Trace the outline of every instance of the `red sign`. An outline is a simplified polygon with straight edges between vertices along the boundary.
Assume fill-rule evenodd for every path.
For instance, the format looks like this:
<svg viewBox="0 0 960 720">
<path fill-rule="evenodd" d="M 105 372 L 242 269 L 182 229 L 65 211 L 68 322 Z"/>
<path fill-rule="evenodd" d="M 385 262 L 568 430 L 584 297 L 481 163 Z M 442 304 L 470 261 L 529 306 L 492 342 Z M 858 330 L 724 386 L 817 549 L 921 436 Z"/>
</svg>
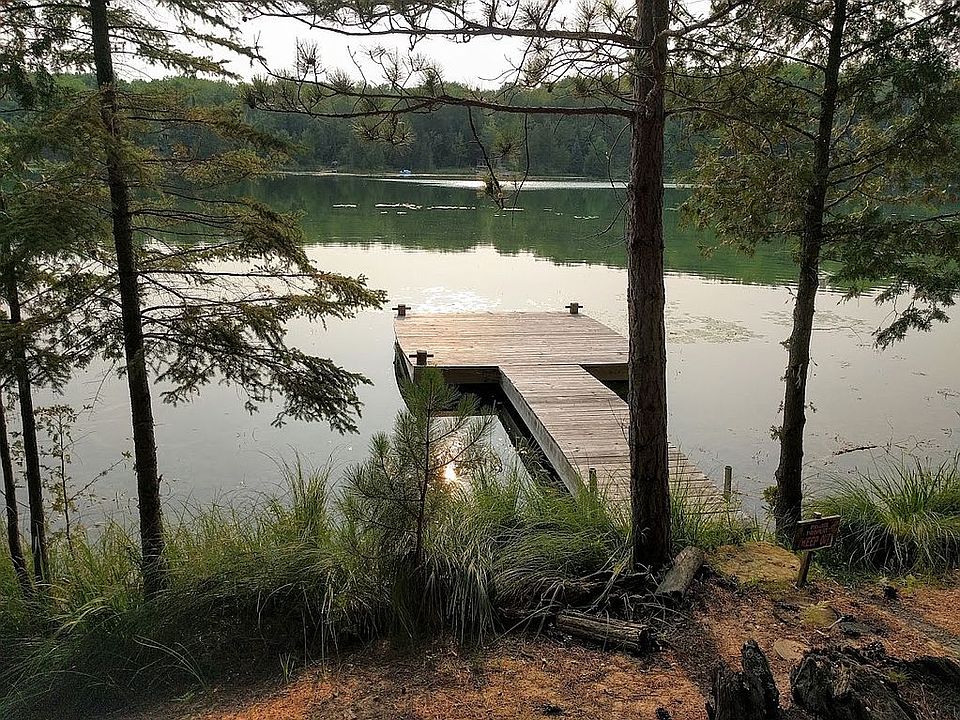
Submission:
<svg viewBox="0 0 960 720">
<path fill-rule="evenodd" d="M 841 519 L 839 515 L 812 519 L 798 522 L 792 548 L 796 551 L 812 551 L 831 547 L 838 533 Z"/>
</svg>

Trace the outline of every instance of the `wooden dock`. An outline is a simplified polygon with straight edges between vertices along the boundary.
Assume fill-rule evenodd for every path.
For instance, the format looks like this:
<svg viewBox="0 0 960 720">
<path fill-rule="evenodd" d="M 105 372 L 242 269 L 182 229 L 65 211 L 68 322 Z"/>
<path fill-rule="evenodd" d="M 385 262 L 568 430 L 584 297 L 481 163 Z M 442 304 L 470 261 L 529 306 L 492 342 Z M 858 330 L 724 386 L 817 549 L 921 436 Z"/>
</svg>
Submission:
<svg viewBox="0 0 960 720">
<path fill-rule="evenodd" d="M 604 383 L 627 380 L 627 340 L 606 326 L 579 312 L 548 312 L 408 314 L 403 307 L 394 322 L 398 361 L 407 378 L 414 379 L 419 367 L 438 367 L 450 383 L 461 385 L 484 384 L 497 385 L 558 476 L 572 492 L 579 492 L 594 468 L 600 490 L 612 501 L 629 501 L 629 454 L 626 437 L 628 415 L 626 403 Z M 672 444 L 669 453 L 672 488 L 679 486 L 688 503 L 708 513 L 725 507 L 721 491 Z"/>
</svg>

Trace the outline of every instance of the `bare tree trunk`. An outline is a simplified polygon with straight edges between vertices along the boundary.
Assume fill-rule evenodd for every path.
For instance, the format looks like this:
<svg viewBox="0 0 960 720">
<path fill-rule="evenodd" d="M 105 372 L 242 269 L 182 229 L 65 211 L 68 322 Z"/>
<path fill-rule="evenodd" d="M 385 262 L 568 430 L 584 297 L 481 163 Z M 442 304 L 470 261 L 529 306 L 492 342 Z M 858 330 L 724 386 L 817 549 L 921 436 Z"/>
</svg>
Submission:
<svg viewBox="0 0 960 720">
<path fill-rule="evenodd" d="M 821 250 L 824 239 L 823 228 L 834 119 L 836 108 L 843 37 L 845 29 L 847 0 L 835 0 L 821 102 L 818 132 L 814 147 L 814 162 L 811 184 L 808 190 L 801 234 L 798 284 L 793 316 L 793 327 L 788 343 L 788 364 L 784 375 L 785 389 L 782 427 L 780 431 L 780 458 L 776 473 L 777 489 L 775 508 L 777 529 L 782 537 L 789 537 L 801 516 L 803 440 L 805 422 L 806 390 L 810 358 L 810 348 L 816 297 L 819 285 L 819 266 Z"/>
<path fill-rule="evenodd" d="M 420 482 L 416 524 L 416 533 L 414 557 L 414 563 L 418 571 L 421 566 L 427 495 L 431 478 L 430 468 L 431 464 L 431 445 L 430 436 L 432 416 L 431 408 L 427 407 L 425 415 L 424 446 L 424 465 L 423 476 Z"/>
<path fill-rule="evenodd" d="M 130 190 L 119 148 L 122 137 L 120 128 L 106 4 L 106 0 L 90 0 L 90 6 L 94 56 L 98 86 L 101 92 L 101 116 L 109 136 L 106 157 L 121 305 L 126 369 L 131 407 L 143 561 L 144 588 L 147 595 L 153 594 L 165 586 L 164 542 L 156 443 L 151 394 L 146 363 L 142 324 L 140 296 L 130 206 Z"/>
<path fill-rule="evenodd" d="M 631 502 L 633 537 L 633 560 L 635 565 L 661 566 L 669 561 L 671 539 L 667 423 L 665 328 L 664 321 L 665 294 L 663 271 L 664 238 L 662 221 L 663 185 L 664 82 L 667 47 L 662 33 L 668 25 L 667 0 L 638 0 L 638 35 L 643 46 L 652 48 L 648 58 L 644 52 L 638 53 L 633 92 L 635 108 L 631 131 L 631 155 L 627 195 L 626 232 L 628 267 L 629 378 L 628 403 L 630 413 L 628 435 L 631 464 Z"/>
<path fill-rule="evenodd" d="M 19 511 L 17 503 L 15 482 L 8 438 L 8 434 L 2 396 L 0 396 L 0 469 L 2 469 L 5 500 L 8 542 L 12 563 L 18 580 L 25 595 L 32 594 L 32 587 L 21 543 L 19 523 Z"/>
<path fill-rule="evenodd" d="M 47 582 L 49 563 L 42 482 L 31 384 L 25 346 L 21 337 L 13 344 L 12 361 L 17 382 L 25 467 L 29 505 L 31 544 L 34 576 L 39 584 Z M 6 297 L 9 310 L 9 323 L 14 326 L 19 325 L 22 321 L 17 274 L 8 245 L 4 248 Z"/>
<path fill-rule="evenodd" d="M 63 500 L 63 513 L 65 528 L 65 534 L 69 550 L 72 555 L 74 548 L 72 541 L 72 528 L 70 512 L 71 501 L 68 492 L 66 473 L 66 449 L 64 445 L 64 436 L 65 432 L 63 415 L 59 414 L 57 418 L 57 452 L 59 456 L 60 472 L 60 490 Z"/>
</svg>

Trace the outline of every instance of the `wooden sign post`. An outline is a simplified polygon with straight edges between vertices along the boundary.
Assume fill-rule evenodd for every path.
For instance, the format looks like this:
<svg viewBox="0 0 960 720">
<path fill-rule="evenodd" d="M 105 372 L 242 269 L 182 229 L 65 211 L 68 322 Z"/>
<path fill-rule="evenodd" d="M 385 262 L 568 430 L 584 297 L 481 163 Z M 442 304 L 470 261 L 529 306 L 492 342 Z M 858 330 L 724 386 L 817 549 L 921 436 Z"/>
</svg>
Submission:
<svg viewBox="0 0 960 720">
<path fill-rule="evenodd" d="M 801 521 L 797 523 L 793 546 L 794 551 L 800 551 L 804 553 L 802 558 L 797 581 L 797 587 L 803 587 L 806 583 L 814 552 L 821 549 L 829 548 L 833 543 L 839 530 L 841 516 L 830 516 L 825 518 L 819 513 L 815 513 L 813 519 Z"/>
</svg>

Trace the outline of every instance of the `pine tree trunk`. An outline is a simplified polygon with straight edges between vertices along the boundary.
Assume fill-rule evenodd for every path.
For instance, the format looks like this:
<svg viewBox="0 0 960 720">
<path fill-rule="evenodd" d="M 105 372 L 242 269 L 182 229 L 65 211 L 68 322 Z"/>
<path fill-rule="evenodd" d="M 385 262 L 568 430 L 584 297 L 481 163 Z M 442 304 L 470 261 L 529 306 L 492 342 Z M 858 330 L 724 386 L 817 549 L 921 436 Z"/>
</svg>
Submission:
<svg viewBox="0 0 960 720">
<path fill-rule="evenodd" d="M 422 563 L 423 540 L 425 525 L 426 502 L 431 478 L 430 468 L 431 464 L 431 408 L 427 407 L 425 414 L 424 425 L 423 476 L 420 480 L 416 522 L 416 532 L 414 556 L 415 567 L 419 570 Z"/>
<path fill-rule="evenodd" d="M 5 499 L 8 542 L 12 563 L 18 580 L 25 595 L 32 594 L 32 587 L 21 543 L 19 520 L 19 512 L 16 495 L 16 488 L 10 451 L 3 399 L 0 395 L 0 470 L 2 470 Z"/>
<path fill-rule="evenodd" d="M 628 265 L 629 381 L 628 397 L 629 415 L 628 441 L 631 461 L 631 503 L 633 538 L 633 560 L 635 565 L 662 566 L 670 560 L 670 509 L 667 429 L 665 330 L 664 319 L 665 295 L 663 269 L 664 242 L 662 221 L 663 187 L 664 82 L 666 63 L 666 40 L 661 34 L 668 24 L 666 0 L 638 0 L 638 36 L 643 46 L 652 48 L 650 54 L 638 53 L 633 92 L 635 108 L 631 131 L 631 154 L 627 194 L 626 231 Z"/>
<path fill-rule="evenodd" d="M 13 347 L 11 359 L 17 383 L 25 468 L 29 503 L 31 546 L 34 576 L 39 584 L 46 583 L 48 576 L 48 553 L 42 481 L 31 384 L 25 346 L 23 339 L 17 339 Z M 9 247 L 4 247 L 6 297 L 9 310 L 9 321 L 14 327 L 22 322 L 22 317 L 16 273 Z"/>
<path fill-rule="evenodd" d="M 101 92 L 101 116 L 108 135 L 106 162 L 112 210 L 113 232 L 118 270 L 126 368 L 131 408 L 138 496 L 145 594 L 152 595 L 165 585 L 164 543 L 156 442 L 150 386 L 147 371 L 142 325 L 140 297 L 130 206 L 130 190 L 119 148 L 122 137 L 120 128 L 106 4 L 105 0 L 90 0 L 94 56 L 98 86 Z"/>
<path fill-rule="evenodd" d="M 776 473 L 777 489 L 775 508 L 777 530 L 782 537 L 790 537 L 801 515 L 802 488 L 803 439 L 805 422 L 806 392 L 810 358 L 810 348 L 816 297 L 819 286 L 819 265 L 824 236 L 823 227 L 829 176 L 834 117 L 836 109 L 847 0 L 836 0 L 825 68 L 818 129 L 814 150 L 814 161 L 811 185 L 808 189 L 801 234 L 798 284 L 793 316 L 793 327 L 788 343 L 788 364 L 784 375 L 785 389 L 782 426 L 780 432 L 780 458 Z"/>
</svg>

